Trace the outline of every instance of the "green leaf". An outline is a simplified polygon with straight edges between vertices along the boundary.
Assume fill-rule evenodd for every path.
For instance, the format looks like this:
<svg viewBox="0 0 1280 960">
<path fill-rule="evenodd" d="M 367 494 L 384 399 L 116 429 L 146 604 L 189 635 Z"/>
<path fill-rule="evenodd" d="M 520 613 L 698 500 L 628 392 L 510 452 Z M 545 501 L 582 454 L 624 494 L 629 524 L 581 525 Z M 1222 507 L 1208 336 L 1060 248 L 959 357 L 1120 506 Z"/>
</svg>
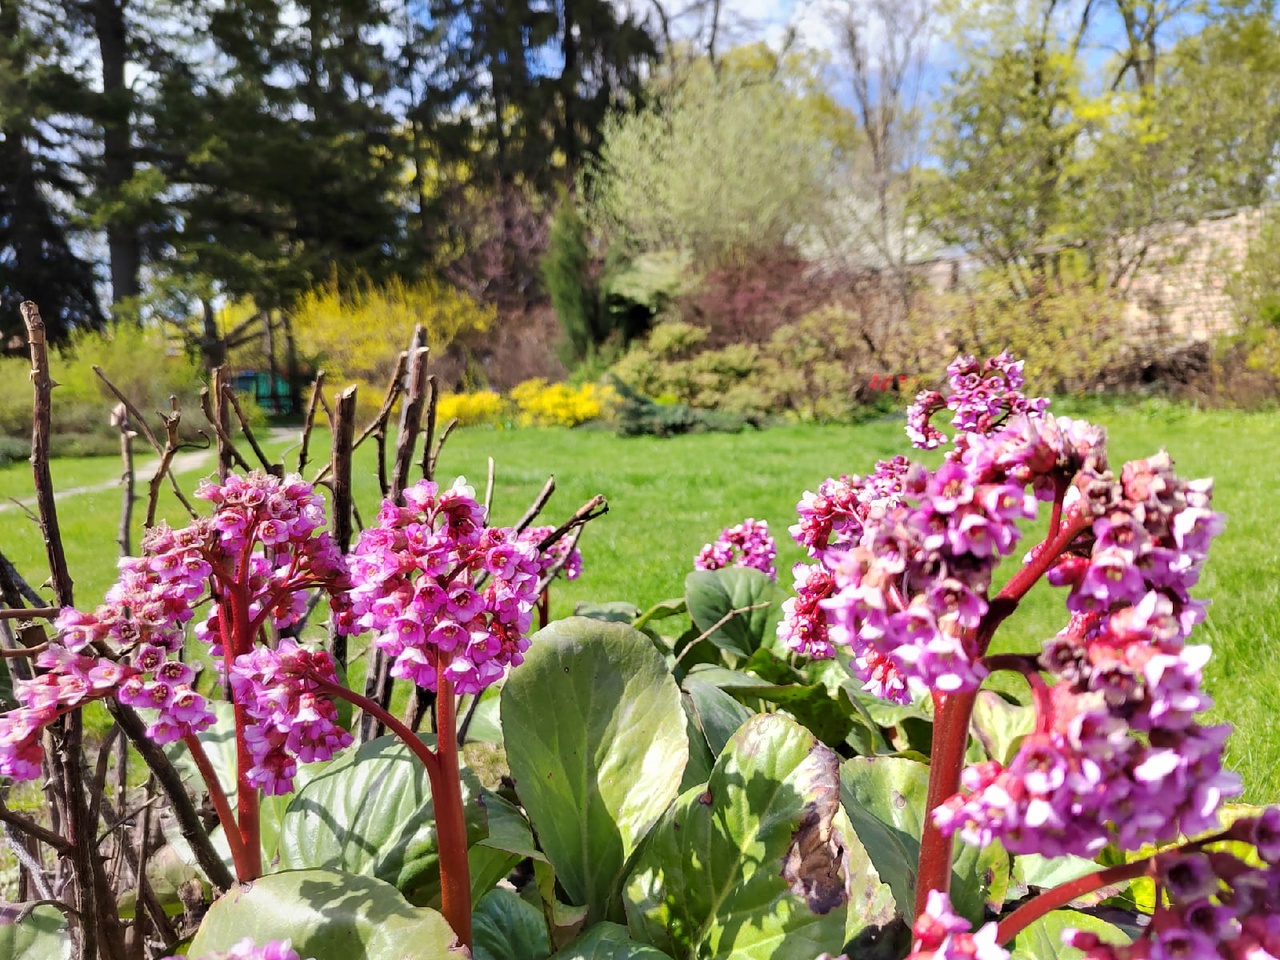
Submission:
<svg viewBox="0 0 1280 960">
<path fill-rule="evenodd" d="M 476 903 L 473 915 L 473 960 L 543 960 L 550 956 L 552 948 L 542 916 L 536 908 L 511 890 L 497 889 L 490 891 Z"/>
<path fill-rule="evenodd" d="M 892 748 L 885 739 L 880 728 L 861 701 L 852 695 L 847 687 L 841 685 L 837 694 L 851 721 L 851 727 L 845 742 L 860 755 L 868 756 L 892 753 Z"/>
<path fill-rule="evenodd" d="M 686 678 L 682 686 L 691 700 L 698 725 L 705 737 L 713 757 L 718 756 L 734 732 L 751 716 L 752 712 L 713 684 L 701 680 L 695 675 Z"/>
<path fill-rule="evenodd" d="M 881 877 L 890 885 L 906 917 L 912 915 L 917 864 L 925 814 L 929 767 L 913 760 L 891 757 L 855 757 L 841 764 L 841 796 L 845 808 Z M 956 911 L 976 924 L 981 921 L 992 884 L 1006 885 L 1008 856 L 997 843 L 981 851 L 956 839 L 951 894 Z"/>
<path fill-rule="evenodd" d="M 439 897 L 439 884 L 436 830 L 429 778 L 421 761 L 398 739 L 387 735 L 342 755 L 295 795 L 283 818 L 278 850 L 282 869 L 324 867 L 377 878 L 392 884 L 414 904 L 427 904 Z M 463 768 L 462 787 L 470 843 L 486 835 L 485 808 L 475 801 L 481 788 L 473 773 Z M 423 736 L 423 740 L 433 745 L 435 738 Z"/>
<path fill-rule="evenodd" d="M 1101 870 L 1100 865 L 1094 861 L 1074 856 L 1048 858 L 1038 854 L 1017 856 L 1013 858 L 1014 881 L 1027 887 L 1033 887 L 1045 890 L 1054 888 L 1064 883 Z"/>
<path fill-rule="evenodd" d="M 1005 765 L 1010 762 L 1024 736 L 1032 732 L 1035 724 L 1035 710 L 1031 707 L 1010 703 L 997 693 L 990 690 L 983 690 L 978 693 L 971 720 L 971 731 L 981 744 L 989 757 Z"/>
<path fill-rule="evenodd" d="M 503 744 L 503 737 L 499 712 L 499 702 L 502 684 L 496 684 L 485 689 L 480 695 L 480 701 L 473 714 L 467 730 L 466 738 L 468 742 L 479 742 L 495 744 Z"/>
<path fill-rule="evenodd" d="M 569 945 L 553 955 L 552 960 L 672 960 L 668 955 L 650 945 L 639 943 L 631 939 L 625 926 L 603 921 L 589 928 Z"/>
<path fill-rule="evenodd" d="M 690 753 L 680 692 L 662 657 L 645 635 L 625 625 L 572 617 L 552 624 L 534 636 L 524 664 L 510 675 L 502 694 L 501 709 L 507 757 L 519 798 L 570 902 L 588 906 L 588 923 L 614 914 L 625 863 L 675 796 Z"/>
<path fill-rule="evenodd" d="M 1050 913 L 1028 926 L 1015 937 L 1011 945 L 1012 960 L 1078 960 L 1084 956 L 1083 952 L 1063 944 L 1062 935 L 1067 929 L 1076 929 L 1096 934 L 1105 943 L 1117 945 L 1127 944 L 1131 939 L 1118 927 L 1088 914 L 1070 910 L 1059 910 Z"/>
<path fill-rule="evenodd" d="M 679 957 L 808 960 L 825 951 L 838 955 L 852 935 L 873 936 L 896 918 L 891 892 L 880 880 L 839 804 L 839 758 L 796 722 L 779 714 L 750 717 L 725 746 L 705 787 L 696 787 L 683 794 L 656 825 L 630 876 L 625 893 L 628 922 L 633 936 Z"/>
<path fill-rule="evenodd" d="M 188 955 L 199 958 L 228 950 L 248 936 L 260 945 L 270 940 L 289 939 L 300 956 L 320 960 L 402 960 L 406 955 L 443 960 L 454 955 L 460 960 L 467 955 L 443 917 L 433 909 L 412 906 L 392 886 L 374 878 L 321 869 L 277 873 L 234 888 L 212 905 L 192 943 Z"/>
<path fill-rule="evenodd" d="M 651 622 L 687 614 L 687 605 L 684 597 L 659 601 L 637 618 L 633 624 L 638 630 Z"/>
<path fill-rule="evenodd" d="M 516 855 L 521 859 L 545 860 L 544 855 L 537 847 L 530 824 L 520 810 L 500 795 L 484 789 L 477 803 L 486 810 L 488 834 L 476 844 Z"/>
<path fill-rule="evenodd" d="M 27 913 L 30 903 L 0 904 L 0 956 L 12 960 L 64 960 L 71 955 L 71 941 L 64 914 L 57 907 L 47 904 L 36 906 Z"/>
<path fill-rule="evenodd" d="M 598 604 L 584 603 L 577 604 L 574 609 L 574 616 L 583 617 L 611 622 L 617 622 L 632 624 L 641 614 L 640 607 L 628 601 L 613 601 Z"/>
<path fill-rule="evenodd" d="M 685 578 L 685 594 L 688 610 L 697 629 L 705 633 L 715 628 L 708 638 L 710 642 L 723 649 L 743 657 L 749 657 L 771 636 L 778 617 L 779 587 L 765 573 L 749 568 L 735 567 L 711 571 L 695 570 Z M 770 603 L 767 607 L 751 610 L 745 609 L 766 602 Z M 734 610 L 744 610 L 721 623 Z"/>
<path fill-rule="evenodd" d="M 689 748 L 689 755 L 678 791 L 680 793 L 698 784 L 705 783 L 715 762 L 715 758 L 691 697 L 685 692 L 681 699 L 687 722 L 687 732 Z"/>
<path fill-rule="evenodd" d="M 743 672 L 715 666 L 705 667 L 700 666 L 691 670 L 685 682 L 687 690 L 689 681 L 699 681 L 713 685 L 739 698 L 761 700 L 783 708 L 808 728 L 825 743 L 834 747 L 843 743 L 853 726 L 850 711 L 845 708 L 844 701 L 832 699 L 823 683 L 808 685 L 771 683 Z"/>
</svg>

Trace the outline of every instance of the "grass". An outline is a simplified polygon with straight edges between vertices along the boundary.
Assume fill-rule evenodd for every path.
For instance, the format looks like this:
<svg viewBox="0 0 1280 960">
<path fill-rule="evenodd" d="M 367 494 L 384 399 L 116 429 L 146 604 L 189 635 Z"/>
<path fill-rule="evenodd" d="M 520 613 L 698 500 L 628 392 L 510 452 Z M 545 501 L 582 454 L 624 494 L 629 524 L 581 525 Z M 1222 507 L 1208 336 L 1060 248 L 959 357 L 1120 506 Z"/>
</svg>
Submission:
<svg viewBox="0 0 1280 960">
<path fill-rule="evenodd" d="M 498 464 L 494 508 L 496 522 L 514 522 L 552 472 L 559 488 L 543 518 L 558 523 L 594 493 L 609 497 L 610 514 L 592 523 L 581 540 L 586 566 L 582 580 L 553 587 L 553 617 L 569 615 L 576 603 L 627 599 L 643 607 L 679 593 L 695 552 L 724 526 L 750 516 L 768 520 L 778 539 L 781 578 L 802 555 L 786 534 L 799 495 L 833 473 L 865 471 L 878 458 L 907 451 L 900 420 L 856 426 L 787 426 L 760 433 L 624 440 L 603 432 L 556 430 L 461 430 L 450 439 L 438 469 L 441 481 L 463 474 L 482 491 L 489 455 Z M 1228 762 L 1244 776 L 1249 802 L 1280 801 L 1280 742 L 1270 727 L 1280 714 L 1280 553 L 1275 549 L 1280 507 L 1270 464 L 1280 457 L 1280 435 L 1273 415 L 1200 412 L 1162 406 L 1088 409 L 1089 417 L 1109 428 L 1113 465 L 1168 447 L 1182 476 L 1216 476 L 1215 505 L 1229 516 L 1227 530 L 1215 545 L 1197 594 L 1213 600 L 1208 619 L 1195 638 L 1216 648 L 1208 670 L 1208 687 L 1218 701 L 1212 717 L 1236 725 Z M 119 494 L 115 488 L 66 498 L 59 506 L 80 602 L 92 605 L 113 581 Z M 1041 585 L 996 637 L 1000 650 L 1034 650 L 1065 623 L 1061 593 Z M 45 566 L 38 530 L 19 511 L 0 512 L 0 548 L 36 581 Z M 55 481 L 63 488 L 111 482 L 119 465 L 107 459 L 55 462 Z M 376 511 L 376 474 L 370 451 L 362 450 L 356 466 L 356 499 L 366 519 Z M 20 465 L 0 469 L 0 500 L 30 494 L 30 469 Z M 178 522 L 183 512 L 167 498 L 161 511 Z"/>
</svg>

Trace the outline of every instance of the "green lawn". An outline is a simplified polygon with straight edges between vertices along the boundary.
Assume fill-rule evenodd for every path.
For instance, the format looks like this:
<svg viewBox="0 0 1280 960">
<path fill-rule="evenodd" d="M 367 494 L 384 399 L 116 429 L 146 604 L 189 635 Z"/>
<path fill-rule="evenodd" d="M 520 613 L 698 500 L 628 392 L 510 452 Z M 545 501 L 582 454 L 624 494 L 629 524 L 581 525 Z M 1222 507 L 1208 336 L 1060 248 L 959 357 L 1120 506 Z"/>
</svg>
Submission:
<svg viewBox="0 0 1280 960">
<path fill-rule="evenodd" d="M 907 450 L 900 420 L 849 427 L 789 426 L 758 433 L 623 441 L 607 433 L 564 430 L 460 430 L 449 441 L 438 472 L 442 481 L 463 474 L 482 491 L 488 455 L 498 461 L 495 520 L 513 523 L 552 472 L 559 488 L 544 516 L 557 523 L 590 496 L 603 492 L 610 500 L 610 513 L 589 526 L 582 541 L 586 572 L 580 581 L 553 589 L 553 616 L 568 615 L 579 601 L 630 600 L 642 606 L 678 593 L 694 553 L 724 526 L 750 516 L 768 520 L 779 540 L 782 580 L 801 553 L 786 535 L 798 496 L 832 473 L 865 471 L 877 458 Z M 1268 732 L 1280 714 L 1280 598 L 1280 556 L 1275 545 L 1280 513 L 1271 465 L 1280 458 L 1280 435 L 1274 415 L 1215 414 L 1147 405 L 1126 410 L 1103 409 L 1090 416 L 1110 429 L 1113 464 L 1167 447 L 1184 475 L 1217 477 L 1216 506 L 1229 516 L 1227 531 L 1214 547 L 1199 593 L 1214 603 L 1197 639 L 1215 645 L 1208 683 L 1218 702 L 1214 717 L 1236 724 L 1230 762 L 1244 775 L 1252 802 L 1280 801 L 1280 739 Z M 113 579 L 119 493 L 111 489 L 63 499 L 60 506 L 78 598 L 86 605 L 96 602 Z M 1062 595 L 1042 585 L 997 637 L 1001 649 L 1034 649 L 1064 623 Z M 36 529 L 19 511 L 0 511 L 0 548 L 36 581 L 43 578 L 43 549 Z M 64 488 L 112 481 L 119 468 L 111 459 L 57 462 L 54 480 Z M 356 470 L 357 499 L 365 518 L 376 512 L 376 476 L 369 451 L 363 451 Z M 30 493 L 29 467 L 0 468 L 0 502 Z M 164 513 L 178 521 L 183 514 L 166 500 Z"/>
</svg>

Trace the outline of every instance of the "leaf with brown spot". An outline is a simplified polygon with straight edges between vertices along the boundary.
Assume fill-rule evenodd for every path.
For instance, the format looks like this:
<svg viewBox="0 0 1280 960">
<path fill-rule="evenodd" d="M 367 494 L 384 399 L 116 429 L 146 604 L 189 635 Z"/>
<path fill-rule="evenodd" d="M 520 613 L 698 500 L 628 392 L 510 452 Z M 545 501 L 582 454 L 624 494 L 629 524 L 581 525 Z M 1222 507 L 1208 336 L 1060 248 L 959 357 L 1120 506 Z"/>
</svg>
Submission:
<svg viewBox="0 0 1280 960">
<path fill-rule="evenodd" d="M 792 718 L 768 714 L 749 718 L 727 743 L 706 783 L 683 793 L 654 828 L 629 878 L 625 893 L 631 935 L 678 957 L 807 960 L 825 952 L 837 955 L 862 930 L 892 923 L 897 913 L 890 890 L 879 878 L 840 804 L 839 758 Z"/>
</svg>

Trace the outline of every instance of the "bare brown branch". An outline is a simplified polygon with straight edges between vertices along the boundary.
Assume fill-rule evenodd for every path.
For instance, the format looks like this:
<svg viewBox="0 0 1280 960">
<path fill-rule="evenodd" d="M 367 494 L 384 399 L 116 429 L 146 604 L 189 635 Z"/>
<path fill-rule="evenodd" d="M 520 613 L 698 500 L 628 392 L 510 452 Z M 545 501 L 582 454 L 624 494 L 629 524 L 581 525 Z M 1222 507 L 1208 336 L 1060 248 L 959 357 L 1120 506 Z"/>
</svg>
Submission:
<svg viewBox="0 0 1280 960">
<path fill-rule="evenodd" d="M 300 450 L 299 450 L 297 470 L 299 474 L 303 473 L 307 464 L 310 440 L 326 374 L 324 370 L 319 370 L 316 374 L 304 419 Z"/>
</svg>

